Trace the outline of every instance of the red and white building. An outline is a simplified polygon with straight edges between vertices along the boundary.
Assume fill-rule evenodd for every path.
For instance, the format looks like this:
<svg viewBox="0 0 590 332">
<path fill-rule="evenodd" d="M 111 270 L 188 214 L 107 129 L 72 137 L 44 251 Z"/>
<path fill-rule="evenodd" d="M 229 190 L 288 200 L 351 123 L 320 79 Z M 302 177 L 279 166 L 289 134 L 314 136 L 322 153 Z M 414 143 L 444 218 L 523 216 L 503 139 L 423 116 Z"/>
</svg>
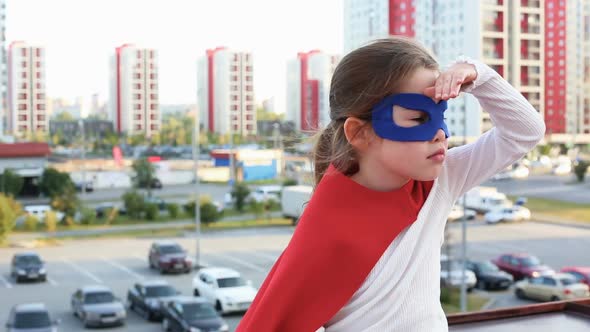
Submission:
<svg viewBox="0 0 590 332">
<path fill-rule="evenodd" d="M 228 134 L 245 136 L 256 135 L 257 130 L 256 121 L 256 111 L 253 78 L 253 61 L 251 53 L 234 51 L 224 47 L 207 50 L 205 56 L 198 58 L 198 102 L 200 113 L 200 123 L 204 131 L 224 135 Z"/>
<path fill-rule="evenodd" d="M 576 0 L 545 0 L 545 84 L 546 88 L 545 101 L 546 106 L 545 119 L 548 134 L 569 134 L 590 133 L 590 51 L 589 47 L 590 33 L 590 10 L 588 1 Z"/>
<path fill-rule="evenodd" d="M 10 44 L 8 52 L 8 100 L 7 133 L 11 134 L 18 137 L 23 137 L 30 133 L 37 132 L 48 133 L 47 100 L 45 89 L 45 48 L 38 46 L 31 46 L 24 42 L 17 41 Z"/>
<path fill-rule="evenodd" d="M 110 103 L 111 117 L 113 121 L 115 130 L 119 133 L 123 132 L 131 135 L 144 134 L 147 138 L 160 131 L 161 123 L 161 118 L 159 101 L 158 52 L 153 49 L 139 48 L 131 44 L 126 44 L 116 48 L 116 52 L 111 61 L 111 88 Z"/>
<path fill-rule="evenodd" d="M 287 73 L 287 103 L 286 120 L 294 123 L 297 131 L 315 131 L 329 123 L 329 96 L 331 79 L 335 69 L 340 59 L 339 56 L 325 54 L 318 50 L 313 50 L 309 52 L 302 52 L 298 53 L 297 58 L 288 62 Z"/>
</svg>

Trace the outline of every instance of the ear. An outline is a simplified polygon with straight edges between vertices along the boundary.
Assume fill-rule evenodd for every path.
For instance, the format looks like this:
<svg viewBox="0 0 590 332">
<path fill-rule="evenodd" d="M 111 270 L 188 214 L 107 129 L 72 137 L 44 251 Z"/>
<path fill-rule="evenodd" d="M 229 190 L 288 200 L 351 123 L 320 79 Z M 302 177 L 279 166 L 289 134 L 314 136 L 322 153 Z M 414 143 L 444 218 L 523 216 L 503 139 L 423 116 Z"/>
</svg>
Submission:
<svg viewBox="0 0 590 332">
<path fill-rule="evenodd" d="M 354 117 L 348 117 L 344 124 L 344 132 L 348 142 L 352 145 L 355 149 L 360 150 L 364 149 L 368 144 L 370 139 L 370 128 L 365 121 Z"/>
</svg>

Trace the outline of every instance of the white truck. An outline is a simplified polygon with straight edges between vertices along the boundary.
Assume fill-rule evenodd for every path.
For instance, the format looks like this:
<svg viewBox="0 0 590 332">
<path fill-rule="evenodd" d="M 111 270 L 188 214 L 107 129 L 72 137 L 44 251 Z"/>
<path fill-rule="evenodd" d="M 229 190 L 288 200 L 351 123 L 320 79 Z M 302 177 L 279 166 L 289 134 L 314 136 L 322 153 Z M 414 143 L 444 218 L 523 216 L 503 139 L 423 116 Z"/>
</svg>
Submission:
<svg viewBox="0 0 590 332">
<path fill-rule="evenodd" d="M 283 188 L 281 195 L 281 203 L 282 213 L 285 218 L 289 218 L 293 220 L 293 225 L 296 225 L 299 219 L 302 214 L 305 207 L 311 198 L 313 187 L 311 186 L 297 185 L 299 186 L 287 186 Z"/>
<path fill-rule="evenodd" d="M 487 187 L 479 186 L 481 187 L 476 187 L 468 191 L 465 196 L 466 201 L 465 203 L 466 207 L 478 211 L 476 212 L 485 213 L 491 210 L 501 207 L 509 207 L 513 205 L 511 201 L 507 199 L 506 195 L 497 191 L 496 187 Z M 459 203 L 463 200 L 459 198 L 458 203 Z"/>
</svg>

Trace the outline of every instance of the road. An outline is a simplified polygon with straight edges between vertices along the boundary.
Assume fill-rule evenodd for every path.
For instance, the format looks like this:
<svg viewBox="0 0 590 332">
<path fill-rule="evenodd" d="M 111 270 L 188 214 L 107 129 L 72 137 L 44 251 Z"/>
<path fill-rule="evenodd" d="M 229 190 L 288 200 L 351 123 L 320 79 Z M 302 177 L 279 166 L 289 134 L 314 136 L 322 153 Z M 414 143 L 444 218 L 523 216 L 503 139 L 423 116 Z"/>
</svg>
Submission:
<svg viewBox="0 0 590 332">
<path fill-rule="evenodd" d="M 525 180 L 512 180 L 488 181 L 483 185 L 497 187 L 499 191 L 509 195 L 534 197 L 571 202 L 589 204 L 590 202 L 590 177 L 587 177 L 586 182 L 581 184 L 573 183 L 574 179 L 572 175 L 563 176 L 543 175 L 534 175 Z"/>
<path fill-rule="evenodd" d="M 49 281 L 45 283 L 15 284 L 9 277 L 9 261 L 13 254 L 21 249 L 0 249 L 0 321 L 5 321 L 8 309 L 14 304 L 36 301 L 46 302 L 53 315 L 62 319 L 60 331 L 80 331 L 81 324 L 72 316 L 68 306 L 70 296 L 77 287 L 87 284 L 103 283 L 111 287 L 118 296 L 124 299 L 128 288 L 137 280 L 157 278 L 166 279 L 185 294 L 192 294 L 190 275 L 167 275 L 161 276 L 147 266 L 146 256 L 150 243 L 156 238 L 132 238 L 123 240 L 111 239 L 79 240 L 65 241 L 61 246 L 42 248 L 37 250 L 48 263 Z M 536 255 L 547 264 L 557 269 L 567 265 L 581 265 L 590 266 L 590 258 L 587 254 L 590 243 L 590 229 L 535 223 L 488 225 L 476 221 L 468 224 L 468 256 L 474 259 L 489 259 L 506 252 L 528 252 Z M 206 265 L 231 267 L 241 272 L 246 279 L 252 280 L 254 286 L 259 287 L 273 264 L 290 239 L 293 227 L 262 229 L 248 229 L 204 234 L 201 241 L 201 260 Z M 147 322 L 131 311 L 126 327 L 114 330 L 125 331 L 161 331 L 160 324 Z M 505 307 L 531 303 L 516 299 L 512 290 L 488 293 L 496 300 L 493 307 Z M 191 233 L 176 239 L 194 255 L 196 243 Z M 450 227 L 450 240 L 456 247 L 460 238 L 460 223 L 452 223 Z M 241 317 L 239 314 L 225 317 L 232 329 L 236 327 Z"/>
</svg>

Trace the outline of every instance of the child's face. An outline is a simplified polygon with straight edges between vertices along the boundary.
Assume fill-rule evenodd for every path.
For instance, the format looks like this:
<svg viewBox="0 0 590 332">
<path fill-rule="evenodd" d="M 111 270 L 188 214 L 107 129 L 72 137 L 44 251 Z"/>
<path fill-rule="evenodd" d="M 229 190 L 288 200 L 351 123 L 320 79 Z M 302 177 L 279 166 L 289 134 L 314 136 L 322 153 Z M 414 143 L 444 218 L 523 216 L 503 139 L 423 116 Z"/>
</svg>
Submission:
<svg viewBox="0 0 590 332">
<path fill-rule="evenodd" d="M 438 177 L 443 164 L 448 144 L 444 131 L 440 128 L 431 141 L 417 142 L 402 142 L 379 138 L 375 135 L 368 147 L 365 156 L 372 160 L 371 164 L 380 165 L 383 170 L 390 175 L 424 181 L 432 180 Z M 405 83 L 399 93 L 416 93 L 423 94 L 425 89 L 434 85 L 436 79 L 439 75 L 438 71 L 420 68 L 413 73 Z M 426 118 L 424 112 L 406 109 L 395 105 L 395 113 L 392 109 L 394 122 L 399 126 L 410 127 L 420 125 Z"/>
</svg>

